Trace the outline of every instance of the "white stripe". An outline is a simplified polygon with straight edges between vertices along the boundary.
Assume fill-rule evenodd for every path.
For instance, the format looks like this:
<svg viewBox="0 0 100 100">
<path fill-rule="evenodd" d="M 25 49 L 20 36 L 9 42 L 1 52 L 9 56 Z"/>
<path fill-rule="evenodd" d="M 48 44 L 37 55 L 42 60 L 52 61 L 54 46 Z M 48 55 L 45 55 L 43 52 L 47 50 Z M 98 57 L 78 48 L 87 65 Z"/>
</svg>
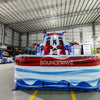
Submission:
<svg viewBox="0 0 100 100">
<path fill-rule="evenodd" d="M 65 75 L 67 74 L 63 75 L 52 75 L 46 74 L 46 75 L 44 74 L 40 74 L 36 73 L 38 74 L 34 73 L 30 73 L 20 72 L 16 71 L 15 77 L 20 78 L 24 77 L 27 78 L 27 77 L 30 78 L 34 78 L 32 77 L 37 78 L 39 78 L 41 75 L 42 78 L 46 78 L 47 76 L 47 79 L 50 79 L 51 78 L 55 80 L 58 81 L 63 79 L 68 80 L 76 80 L 83 81 L 81 80 L 91 81 L 97 79 L 99 79 L 100 78 L 100 74 L 97 76 L 93 76 L 95 75 L 91 74 L 88 76 L 84 74 L 74 75 Z M 49 77 L 50 77 L 50 78 L 49 78 Z"/>
<path fill-rule="evenodd" d="M 43 71 L 47 72 L 45 71 L 52 72 L 65 71 L 73 71 L 80 70 L 93 69 L 100 69 L 100 64 L 99 66 L 87 67 L 82 67 L 84 66 L 80 67 L 58 67 L 52 66 L 48 67 L 44 66 L 45 67 L 37 66 L 39 67 L 35 66 L 21 66 L 15 65 L 15 68 L 28 69 L 29 70 L 40 71 L 38 70 L 45 72 Z"/>
<path fill-rule="evenodd" d="M 97 56 L 95 55 L 51 55 L 53 56 L 49 55 L 19 55 L 16 57 L 84 57 L 88 56 L 92 57 L 93 56 Z"/>
</svg>

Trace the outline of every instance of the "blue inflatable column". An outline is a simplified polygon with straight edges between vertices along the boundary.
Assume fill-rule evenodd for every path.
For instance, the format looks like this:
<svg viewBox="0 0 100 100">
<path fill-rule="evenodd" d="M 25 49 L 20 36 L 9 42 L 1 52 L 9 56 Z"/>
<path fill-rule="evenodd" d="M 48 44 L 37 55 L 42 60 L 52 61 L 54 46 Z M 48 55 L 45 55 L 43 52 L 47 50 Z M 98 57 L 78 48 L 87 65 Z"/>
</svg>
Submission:
<svg viewBox="0 0 100 100">
<path fill-rule="evenodd" d="M 0 59 L 3 59 L 2 51 L 0 51 Z"/>
<path fill-rule="evenodd" d="M 72 43 L 69 43 L 69 54 L 72 55 L 73 53 L 72 47 Z"/>
<path fill-rule="evenodd" d="M 42 44 L 46 45 L 47 33 L 45 34 L 44 43 Z"/>
<path fill-rule="evenodd" d="M 40 49 L 40 44 L 38 44 L 37 51 L 37 55 L 40 55 L 41 53 L 41 49 L 40 51 L 41 47 Z"/>
</svg>

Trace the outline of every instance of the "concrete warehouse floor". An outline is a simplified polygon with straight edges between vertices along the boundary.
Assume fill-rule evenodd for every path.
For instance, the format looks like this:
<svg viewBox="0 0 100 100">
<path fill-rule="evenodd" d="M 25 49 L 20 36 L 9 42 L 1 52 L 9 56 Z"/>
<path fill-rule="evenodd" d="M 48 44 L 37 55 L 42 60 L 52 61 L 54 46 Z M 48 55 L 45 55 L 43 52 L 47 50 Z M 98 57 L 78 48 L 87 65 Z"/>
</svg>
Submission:
<svg viewBox="0 0 100 100">
<path fill-rule="evenodd" d="M 14 72 L 14 63 L 12 64 L 6 64 L 0 65 L 0 100 L 34 100 L 32 99 L 37 100 L 100 100 L 100 92 L 81 92 L 65 91 L 29 91 L 31 90 L 24 91 L 20 90 L 14 91 L 11 90 L 14 88 L 13 80 Z"/>
</svg>

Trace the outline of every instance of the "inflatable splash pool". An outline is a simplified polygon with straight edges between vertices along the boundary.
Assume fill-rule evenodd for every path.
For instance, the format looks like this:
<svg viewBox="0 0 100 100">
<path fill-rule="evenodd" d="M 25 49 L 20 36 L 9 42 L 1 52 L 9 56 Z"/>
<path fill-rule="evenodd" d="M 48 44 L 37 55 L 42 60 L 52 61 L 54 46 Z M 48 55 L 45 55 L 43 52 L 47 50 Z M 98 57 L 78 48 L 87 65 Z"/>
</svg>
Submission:
<svg viewBox="0 0 100 100">
<path fill-rule="evenodd" d="M 14 79 L 15 87 L 16 89 L 27 90 L 68 90 L 87 91 L 99 91 L 100 85 L 100 67 L 99 62 L 100 64 L 99 57 L 95 55 L 74 55 L 73 52 L 73 46 L 75 45 L 79 45 L 79 44 L 75 42 L 71 43 L 65 43 L 64 34 L 65 33 L 47 33 L 45 34 L 44 43 L 40 44 L 35 43 L 31 45 L 33 46 L 34 44 L 37 48 L 37 54 L 35 55 L 22 55 L 16 56 L 15 61 L 15 72 Z"/>
</svg>

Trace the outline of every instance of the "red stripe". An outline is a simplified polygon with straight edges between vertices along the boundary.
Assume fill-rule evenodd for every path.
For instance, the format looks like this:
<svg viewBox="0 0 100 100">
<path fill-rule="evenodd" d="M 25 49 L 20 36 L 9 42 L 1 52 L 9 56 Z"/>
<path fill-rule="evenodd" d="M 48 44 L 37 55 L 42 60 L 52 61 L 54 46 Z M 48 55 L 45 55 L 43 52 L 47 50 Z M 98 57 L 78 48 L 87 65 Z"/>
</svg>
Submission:
<svg viewBox="0 0 100 100">
<path fill-rule="evenodd" d="M 15 62 L 17 65 L 26 66 L 57 66 L 55 67 L 60 66 L 65 66 L 63 67 L 72 66 L 94 66 L 99 65 L 100 61 L 99 62 L 99 57 L 95 56 L 88 56 L 84 57 L 17 57 L 15 58 Z"/>
<path fill-rule="evenodd" d="M 48 33 L 47 36 L 56 35 L 60 35 L 61 37 L 62 33 Z"/>
</svg>

